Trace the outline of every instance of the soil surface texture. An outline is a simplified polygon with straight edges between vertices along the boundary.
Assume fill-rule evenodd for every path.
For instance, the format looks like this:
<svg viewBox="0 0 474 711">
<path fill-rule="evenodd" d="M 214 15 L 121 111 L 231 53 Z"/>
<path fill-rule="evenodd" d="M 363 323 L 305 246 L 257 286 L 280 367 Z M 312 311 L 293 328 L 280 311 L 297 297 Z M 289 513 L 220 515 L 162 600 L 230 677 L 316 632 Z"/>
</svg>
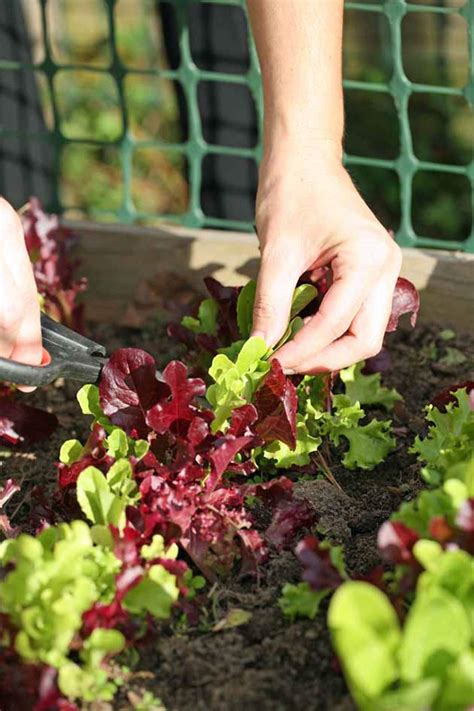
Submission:
<svg viewBox="0 0 474 711">
<path fill-rule="evenodd" d="M 300 582 L 301 568 L 291 549 L 280 553 L 273 552 L 267 566 L 261 570 L 259 580 L 231 579 L 214 586 L 200 626 L 193 629 L 176 623 L 164 625 L 159 640 L 141 651 L 139 662 L 130 660 L 131 673 L 113 706 L 106 704 L 92 705 L 92 710 L 129 709 L 146 688 L 162 701 L 168 711 L 290 711 L 301 709 L 312 711 L 348 711 L 354 708 L 332 650 L 325 620 L 327 605 L 323 605 L 315 621 L 288 622 L 277 605 L 282 586 L 287 582 Z M 404 398 L 391 415 L 398 445 L 386 461 L 371 472 L 345 470 L 335 449 L 331 452 L 329 465 L 339 488 L 324 478 L 306 479 L 297 484 L 297 495 L 307 500 L 317 513 L 316 531 L 343 545 L 348 571 L 352 574 L 364 574 L 380 563 L 376 546 L 377 529 L 403 501 L 413 498 L 423 485 L 419 473 L 420 466 L 409 450 L 415 435 L 426 430 L 422 408 L 440 391 L 453 384 L 473 379 L 474 337 L 442 333 L 441 327 L 421 325 L 412 331 L 403 330 L 386 338 L 393 367 L 383 374 L 384 385 L 397 388 Z M 59 383 L 22 398 L 57 414 L 60 425 L 49 441 L 0 459 L 0 481 L 12 476 L 22 484 L 22 492 L 14 498 L 9 510 L 14 524 L 27 521 L 36 502 L 32 493 L 37 485 L 48 489 L 56 486 L 55 463 L 61 443 L 66 439 L 76 437 L 84 441 L 88 432 L 87 418 L 83 417 L 76 402 L 74 383 Z M 152 353 L 161 367 L 183 352 L 170 345 L 162 325 L 154 323 L 142 329 L 91 327 L 90 335 L 112 350 L 122 346 L 140 347 Z M 249 622 L 240 626 L 216 632 L 213 628 L 233 607 L 252 613 Z"/>
</svg>

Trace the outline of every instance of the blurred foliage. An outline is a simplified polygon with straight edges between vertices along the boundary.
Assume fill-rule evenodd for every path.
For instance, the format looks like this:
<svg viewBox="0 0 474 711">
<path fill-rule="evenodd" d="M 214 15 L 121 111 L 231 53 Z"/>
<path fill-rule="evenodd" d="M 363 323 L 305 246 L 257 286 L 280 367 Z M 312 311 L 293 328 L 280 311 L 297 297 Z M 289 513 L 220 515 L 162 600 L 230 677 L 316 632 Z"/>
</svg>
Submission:
<svg viewBox="0 0 474 711">
<path fill-rule="evenodd" d="M 120 218 L 120 210 L 124 203 L 123 181 L 127 179 L 138 217 L 185 213 L 188 201 L 186 161 L 176 145 L 181 141 L 176 85 L 153 71 L 167 66 L 157 4 L 154 0 L 118 0 L 115 10 L 116 45 L 120 57 L 129 71 L 124 79 L 122 97 L 111 74 L 65 69 L 54 78 L 62 131 L 67 139 L 81 139 L 79 143 L 66 143 L 62 149 L 60 193 L 64 205 L 103 219 Z M 408 13 L 403 25 L 404 65 L 410 80 L 445 86 L 462 86 L 468 65 L 466 24 L 460 16 L 437 16 L 432 13 Z M 472 158 L 472 113 L 463 97 L 426 93 L 411 96 L 409 113 L 415 153 L 420 160 L 465 166 Z M 50 0 L 53 54 L 56 61 L 105 68 L 110 61 L 109 27 L 102 0 Z M 471 230 L 470 184 L 466 177 L 437 172 L 419 172 L 414 177 L 412 217 L 417 234 L 450 239 L 464 239 Z M 400 128 L 394 100 L 388 93 L 352 89 L 346 91 L 347 134 L 346 151 L 352 155 L 393 160 L 398 157 Z M 393 69 L 389 28 L 385 15 L 349 9 L 346 13 L 344 74 L 347 78 L 370 82 L 388 82 Z M 350 170 L 359 189 L 385 226 L 397 230 L 400 220 L 400 185 L 396 172 L 376 167 L 351 166 Z M 133 146 L 133 142 L 159 139 L 161 147 Z M 125 152 L 115 144 L 125 133 L 130 139 Z"/>
</svg>

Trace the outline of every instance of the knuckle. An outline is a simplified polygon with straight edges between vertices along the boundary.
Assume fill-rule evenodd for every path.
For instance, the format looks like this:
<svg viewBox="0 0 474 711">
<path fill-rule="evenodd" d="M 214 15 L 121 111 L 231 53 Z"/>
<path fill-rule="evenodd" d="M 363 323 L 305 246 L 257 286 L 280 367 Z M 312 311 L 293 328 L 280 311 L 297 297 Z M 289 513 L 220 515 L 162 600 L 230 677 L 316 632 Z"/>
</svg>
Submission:
<svg viewBox="0 0 474 711">
<path fill-rule="evenodd" d="M 383 344 L 383 335 L 381 336 L 377 336 L 371 337 L 367 340 L 366 340 L 364 344 L 365 358 L 373 357 L 379 353 L 382 348 Z"/>
<path fill-rule="evenodd" d="M 270 300 L 263 297 L 261 297 L 256 300 L 253 313 L 254 319 L 259 321 L 271 319 L 277 315 L 277 310 L 274 304 Z"/>
<path fill-rule="evenodd" d="M 7 334 L 14 333 L 18 330 L 22 320 L 22 314 L 21 310 L 17 307 L 14 306 L 4 311 L 0 315 L 0 331 Z"/>
<path fill-rule="evenodd" d="M 333 341 L 339 338 L 348 330 L 349 324 L 346 318 L 342 316 L 337 316 L 327 320 L 325 329 L 328 337 L 331 341 Z"/>
</svg>

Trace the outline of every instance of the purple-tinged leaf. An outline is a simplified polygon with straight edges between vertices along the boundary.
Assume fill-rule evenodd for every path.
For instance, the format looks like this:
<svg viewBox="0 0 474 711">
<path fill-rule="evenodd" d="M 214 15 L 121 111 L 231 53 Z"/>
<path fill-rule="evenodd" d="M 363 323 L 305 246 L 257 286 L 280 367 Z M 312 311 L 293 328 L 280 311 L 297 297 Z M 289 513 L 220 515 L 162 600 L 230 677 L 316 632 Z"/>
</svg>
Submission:
<svg viewBox="0 0 474 711">
<path fill-rule="evenodd" d="M 227 434 L 237 437 L 250 434 L 250 427 L 256 422 L 258 415 L 256 408 L 251 404 L 247 404 L 234 410 L 232 416 L 229 428 Z"/>
<path fill-rule="evenodd" d="M 400 318 L 403 314 L 410 313 L 410 322 L 412 327 L 415 326 L 420 305 L 419 293 L 413 284 L 408 280 L 402 277 L 398 277 L 393 296 L 391 314 L 386 328 L 386 332 L 392 332 L 396 330 Z"/>
<path fill-rule="evenodd" d="M 280 364 L 277 360 L 272 360 L 270 371 L 255 394 L 254 402 L 259 418 L 255 427 L 256 431 L 265 442 L 271 442 L 278 439 L 294 450 L 296 443 L 296 416 L 298 400 L 295 386 L 284 374 Z"/>
<path fill-rule="evenodd" d="M 291 500 L 293 489 L 293 482 L 285 476 L 278 477 L 262 483 L 243 485 L 242 490 L 246 496 L 255 496 L 273 508 L 282 502 Z"/>
<path fill-rule="evenodd" d="M 0 489 L 0 509 L 2 509 L 14 494 L 20 491 L 20 487 L 18 483 L 12 479 L 8 479 Z"/>
<path fill-rule="evenodd" d="M 393 366 L 391 357 L 389 352 L 386 348 L 382 348 L 376 355 L 366 359 L 362 373 L 365 375 L 373 374 L 378 372 L 381 373 L 391 370 Z"/>
<path fill-rule="evenodd" d="M 11 398 L 2 398 L 0 401 L 0 443 L 9 446 L 18 446 L 24 443 L 30 444 L 40 441 L 49 437 L 56 428 L 58 423 L 57 419 L 55 415 L 10 399 Z"/>
<path fill-rule="evenodd" d="M 379 529 L 377 542 L 379 551 L 383 559 L 390 564 L 406 564 L 411 565 L 416 563 L 412 553 L 413 546 L 419 540 L 419 536 L 415 531 L 399 521 L 386 521 Z"/>
<path fill-rule="evenodd" d="M 316 517 L 314 511 L 306 501 L 283 501 L 276 508 L 273 515 L 272 521 L 265 533 L 266 538 L 277 550 L 281 550 L 290 546 L 298 532 L 304 528 L 309 528 L 314 522 Z"/>
<path fill-rule="evenodd" d="M 309 584 L 313 590 L 318 591 L 328 589 L 335 589 L 343 582 L 339 572 L 332 562 L 329 549 L 321 548 L 319 541 L 313 536 L 308 536 L 298 543 L 295 553 L 303 567 L 303 580 Z"/>
<path fill-rule="evenodd" d="M 207 490 L 213 490 L 218 482 L 238 453 L 252 442 L 254 438 L 253 435 L 234 438 L 230 436 L 226 437 L 222 444 L 219 445 L 210 453 L 209 458 L 213 465 L 213 471 L 206 483 Z"/>
<path fill-rule="evenodd" d="M 101 375 L 99 387 L 101 408 L 114 424 L 122 428 L 129 434 L 136 432 L 140 436 L 146 436 L 147 431 L 146 422 L 147 412 L 162 398 L 169 394 L 169 389 L 165 384 L 157 380 L 155 362 L 151 355 L 140 349 L 124 348 L 113 353 L 109 361 L 104 367 Z"/>
<path fill-rule="evenodd" d="M 187 367 L 179 361 L 171 361 L 163 372 L 163 378 L 169 388 L 170 395 L 168 399 L 162 399 L 149 410 L 146 420 L 148 426 L 161 435 L 170 430 L 174 424 L 193 420 L 197 411 L 191 404 L 195 398 L 205 394 L 205 383 L 199 378 L 187 378 Z"/>
</svg>

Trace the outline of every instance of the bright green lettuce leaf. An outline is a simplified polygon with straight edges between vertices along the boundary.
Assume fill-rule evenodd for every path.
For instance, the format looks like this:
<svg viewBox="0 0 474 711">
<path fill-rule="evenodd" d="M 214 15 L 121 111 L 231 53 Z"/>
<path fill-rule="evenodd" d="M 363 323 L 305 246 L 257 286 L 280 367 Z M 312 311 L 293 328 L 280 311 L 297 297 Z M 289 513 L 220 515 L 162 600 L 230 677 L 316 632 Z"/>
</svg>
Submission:
<svg viewBox="0 0 474 711">
<path fill-rule="evenodd" d="M 274 348 L 274 350 L 277 350 L 283 346 L 287 341 L 292 340 L 298 331 L 302 329 L 304 325 L 304 321 L 301 317 L 297 316 L 291 320 L 285 332 Z"/>
<path fill-rule="evenodd" d="M 239 340 L 234 342 L 229 346 L 218 349 L 218 354 L 222 354 L 226 356 L 234 363 L 242 347 L 245 342 L 244 340 Z"/>
<path fill-rule="evenodd" d="M 318 293 L 316 287 L 311 284 L 303 284 L 296 287 L 293 295 L 291 308 L 290 319 L 292 319 L 296 316 L 315 299 Z"/>
<path fill-rule="evenodd" d="M 244 343 L 234 362 L 224 354 L 216 355 L 209 370 L 209 375 L 215 382 L 208 388 L 206 397 L 214 411 L 215 418 L 212 424 L 213 432 L 223 429 L 233 410 L 251 401 L 252 397 L 262 380 L 269 371 L 270 366 L 266 359 L 269 353 L 268 347 L 260 337 L 252 337 Z"/>
<path fill-rule="evenodd" d="M 143 545 L 141 549 L 140 554 L 144 559 L 149 561 L 158 558 L 163 558 L 176 559 L 178 554 L 178 546 L 174 543 L 167 547 L 166 547 L 164 538 L 159 534 L 155 534 L 152 539 L 151 543 Z"/>
<path fill-rule="evenodd" d="M 401 638 L 400 626 L 394 609 L 386 596 L 374 586 L 364 582 L 350 581 L 342 585 L 334 594 L 329 607 L 328 622 L 334 645 L 344 668 L 346 678 L 354 698 L 363 710 L 370 707 L 369 703 L 388 690 L 398 677 L 396 654 Z"/>
<path fill-rule="evenodd" d="M 474 653 L 472 649 L 467 649 L 460 654 L 454 663 L 450 664 L 446 671 L 438 699 L 433 707 L 434 711 L 464 711 L 469 708 L 473 701 L 474 677 Z"/>
<path fill-rule="evenodd" d="M 314 619 L 318 612 L 321 601 L 332 591 L 328 590 L 313 591 L 307 582 L 302 582 L 295 584 L 286 583 L 283 587 L 282 593 L 277 603 L 285 616 L 292 620 L 299 618 L 303 618 Z"/>
<path fill-rule="evenodd" d="M 129 454 L 133 455 L 137 460 L 141 460 L 148 452 L 150 448 L 150 444 L 146 440 L 140 439 L 136 440 L 129 438 Z"/>
<path fill-rule="evenodd" d="M 460 497 L 464 501 L 467 497 L 467 489 L 463 482 L 456 480 L 448 480 L 443 487 L 430 491 L 422 491 L 414 500 L 402 503 L 399 509 L 390 519 L 400 521 L 423 537 L 429 537 L 429 524 L 435 517 L 444 517 L 451 524 L 460 505 Z M 452 486 L 450 482 L 456 482 L 459 486 Z"/>
<path fill-rule="evenodd" d="M 195 333 L 202 333 L 214 336 L 217 332 L 217 317 L 219 309 L 218 303 L 213 298 L 209 298 L 202 301 L 199 307 L 197 318 L 189 316 L 183 317 L 181 324 L 189 330 Z"/>
<path fill-rule="evenodd" d="M 312 436 L 309 432 L 304 417 L 297 413 L 296 434 L 296 445 L 295 449 L 291 449 L 288 445 L 280 441 L 274 441 L 264 447 L 262 451 L 265 458 L 274 460 L 276 467 L 287 469 L 296 466 L 302 466 L 307 465 L 310 461 L 310 454 L 318 449 L 322 441 L 321 437 L 317 436 Z"/>
<path fill-rule="evenodd" d="M 253 311 L 256 292 L 256 282 L 252 279 L 240 291 L 237 302 L 237 321 L 240 333 L 244 340 L 249 338 L 252 329 L 253 315 Z"/>
<path fill-rule="evenodd" d="M 277 348 L 283 345 L 286 341 L 291 339 L 295 334 L 303 325 L 302 319 L 294 319 L 317 295 L 317 288 L 310 284 L 304 284 L 296 287 L 293 295 L 290 316 L 290 323 L 285 334 L 276 347 Z M 249 338 L 252 329 L 253 313 L 256 291 L 256 282 L 252 280 L 245 285 L 240 292 L 237 302 L 237 319 L 239 330 L 243 339 Z"/>
<path fill-rule="evenodd" d="M 99 525 L 112 524 L 116 526 L 123 526 L 125 510 L 127 506 L 136 502 L 137 498 L 137 488 L 132 476 L 131 464 L 125 459 L 116 461 L 112 466 L 106 476 L 99 470 L 91 465 L 82 471 L 78 478 L 76 487 L 78 503 L 86 516 L 92 523 Z"/>
<path fill-rule="evenodd" d="M 72 640 L 82 626 L 82 614 L 98 601 L 109 602 L 113 595 L 116 575 L 122 566 L 112 551 L 94 545 L 88 525 L 82 521 L 75 521 L 70 524 L 64 524 L 46 529 L 36 539 L 23 533 L 16 539 L 9 540 L 7 546 L 2 547 L 2 565 L 9 563 L 15 565 L 0 584 L 0 612 L 6 613 L 17 630 L 15 637 L 15 648 L 24 660 L 34 663 L 43 663 L 59 668 L 65 663 Z"/>
<path fill-rule="evenodd" d="M 409 612 L 404 626 L 402 642 L 399 650 L 401 679 L 406 682 L 413 682 L 427 676 L 443 677 L 447 666 L 469 647 L 471 635 L 469 619 L 463 606 L 454 596 L 438 588 L 417 596 Z"/>
<path fill-rule="evenodd" d="M 363 707 L 365 711 L 425 711 L 432 708 L 432 704 L 439 691 L 440 684 L 439 680 L 432 678 L 428 678 L 419 681 L 398 687 L 395 691 L 390 691 L 377 698 L 368 705 Z"/>
<path fill-rule="evenodd" d="M 172 606 L 179 596 L 179 589 L 176 582 L 176 577 L 170 573 L 161 565 L 153 565 L 147 572 L 146 576 L 133 588 L 127 594 L 124 601 L 124 606 L 130 611 L 137 614 L 144 614 L 148 612 L 160 619 L 167 619 L 170 615 Z"/>
<path fill-rule="evenodd" d="M 78 698 L 86 702 L 93 702 L 97 699 L 104 701 L 112 701 L 117 688 L 114 682 L 110 680 L 107 670 L 102 665 L 105 657 L 116 654 L 123 650 L 126 641 L 123 635 L 118 630 L 98 628 L 94 630 L 86 640 L 79 654 L 82 663 L 78 664 L 68 660 L 65 664 L 60 667 L 58 677 L 59 687 L 63 694 L 69 698 L 74 699 Z"/>
<path fill-rule="evenodd" d="M 428 406 L 426 418 L 430 424 L 427 436 L 423 439 L 417 436 L 411 451 L 416 453 L 421 461 L 426 462 L 421 473 L 428 483 L 435 486 L 440 484 L 445 479 L 450 468 L 459 463 L 470 459 L 474 446 L 474 412 L 471 408 L 469 397 L 465 389 L 460 389 L 454 394 L 458 403 L 449 403 L 446 407 L 446 412 L 442 412 L 431 405 Z"/>
<path fill-rule="evenodd" d="M 365 365 L 365 361 L 362 361 L 340 371 L 339 375 L 345 386 L 345 393 L 352 405 L 358 402 L 361 405 L 380 405 L 389 410 L 393 409 L 395 403 L 403 399 L 401 395 L 394 389 L 387 388 L 381 384 L 381 374 L 377 373 L 366 375 L 361 372 Z"/>
<path fill-rule="evenodd" d="M 126 457 L 128 454 L 128 438 L 125 432 L 117 426 L 108 436 L 105 441 L 105 446 L 109 454 L 116 459 Z"/>
<path fill-rule="evenodd" d="M 99 390 L 96 385 L 88 384 L 84 384 L 77 393 L 77 399 L 84 415 L 92 415 L 97 419 L 103 416 L 103 413 L 100 406 L 99 395 Z"/>
<path fill-rule="evenodd" d="M 358 425 L 365 414 L 358 403 L 352 405 L 347 395 L 337 395 L 333 397 L 334 413 L 327 416 L 323 428 L 324 433 L 328 435 L 332 442 L 338 446 L 341 436 L 347 440 L 349 447 L 342 460 L 343 465 L 350 469 L 361 468 L 370 470 L 385 459 L 389 452 L 393 450 L 396 443 L 390 432 L 390 421 L 381 421 L 374 419 L 365 425 Z"/>
<path fill-rule="evenodd" d="M 326 412 L 327 386 L 327 375 L 315 375 L 317 376 L 306 375 L 297 387 L 298 403 L 298 408 L 300 413 L 310 415 L 311 419 L 318 419 Z"/>
<path fill-rule="evenodd" d="M 59 457 L 60 462 L 64 464 L 69 466 L 81 458 L 84 450 L 83 446 L 79 440 L 75 439 L 71 439 L 64 442 L 61 447 Z"/>
</svg>

